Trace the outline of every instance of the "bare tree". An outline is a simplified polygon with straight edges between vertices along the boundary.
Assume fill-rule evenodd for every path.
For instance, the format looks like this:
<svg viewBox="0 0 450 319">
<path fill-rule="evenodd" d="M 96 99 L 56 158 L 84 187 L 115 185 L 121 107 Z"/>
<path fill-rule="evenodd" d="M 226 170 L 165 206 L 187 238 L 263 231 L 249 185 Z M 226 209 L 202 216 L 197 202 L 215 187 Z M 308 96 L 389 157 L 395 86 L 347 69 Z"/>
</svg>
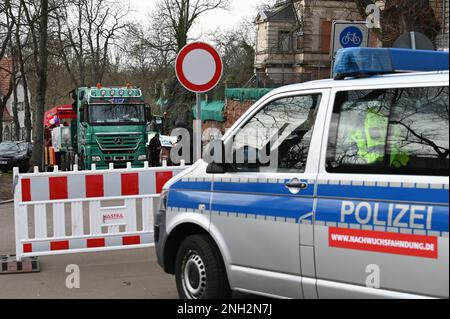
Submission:
<svg viewBox="0 0 450 319">
<path fill-rule="evenodd" d="M 152 17 L 158 24 L 157 30 L 162 34 L 168 35 L 169 37 L 164 44 L 163 48 L 170 48 L 176 52 L 182 49 L 187 44 L 189 32 L 191 29 L 201 16 L 210 11 L 218 9 L 225 9 L 229 7 L 229 0 L 159 0 L 156 11 Z"/>
<path fill-rule="evenodd" d="M 56 55 L 61 57 L 65 67 L 71 78 L 73 83 L 77 87 L 87 85 L 90 81 L 95 83 L 103 81 L 105 74 L 110 64 L 110 56 L 115 49 L 114 47 L 118 45 L 117 41 L 130 23 L 125 20 L 130 11 L 130 8 L 114 1 L 100 0 L 74 0 L 64 2 L 57 12 L 56 21 L 58 43 Z"/>
<path fill-rule="evenodd" d="M 254 31 L 254 27 L 253 23 L 242 23 L 234 29 L 228 30 L 217 30 L 213 33 L 210 34 L 211 41 L 221 54 L 224 66 L 224 70 L 223 79 L 233 82 L 239 85 L 244 85 L 254 73 L 255 46 Z"/>
<path fill-rule="evenodd" d="M 34 67 L 37 82 L 36 91 L 36 106 L 34 116 L 34 146 L 32 160 L 32 165 L 43 168 L 44 140 L 44 134 L 43 125 L 46 100 L 47 81 L 48 55 L 47 47 L 48 43 L 48 33 L 49 11 L 55 9 L 49 7 L 49 0 L 40 0 L 39 3 L 29 3 L 24 0 L 20 0 L 24 11 L 24 15 L 31 35 Z"/>
<path fill-rule="evenodd" d="M 17 11 L 18 12 L 16 20 L 14 18 L 15 26 L 15 44 L 17 51 L 16 59 L 21 77 L 20 79 L 23 87 L 24 95 L 24 109 L 25 113 L 24 116 L 25 138 L 26 142 L 31 142 L 31 133 L 32 129 L 31 114 L 31 109 L 29 93 L 29 89 L 26 69 L 25 65 L 24 52 L 24 47 L 28 40 L 28 35 L 22 36 L 21 31 L 22 16 L 23 10 L 22 3 L 19 3 Z M 24 40 L 21 39 L 24 38 Z"/>
<path fill-rule="evenodd" d="M 429 0 L 384 0 L 384 8 L 381 13 L 381 31 L 380 38 L 384 46 L 391 47 L 394 43 L 396 39 L 404 33 L 414 31 L 421 32 L 434 41 L 441 28 L 440 24 L 431 5 Z M 357 0 L 357 4 L 364 16 L 367 5 L 376 3 L 376 0 Z"/>
<path fill-rule="evenodd" d="M 151 29 L 149 44 L 154 48 L 164 52 L 169 53 L 170 62 L 173 63 L 177 53 L 187 44 L 189 37 L 189 32 L 202 16 L 208 12 L 218 9 L 224 9 L 228 8 L 230 0 L 159 0 L 156 6 L 156 10 L 149 14 L 153 22 Z M 167 98 L 168 100 L 168 118 L 170 118 L 169 128 L 178 119 L 190 122 L 190 110 L 194 97 L 191 93 L 186 91 L 178 82 L 176 78 L 173 74 L 165 81 L 168 94 Z"/>
</svg>

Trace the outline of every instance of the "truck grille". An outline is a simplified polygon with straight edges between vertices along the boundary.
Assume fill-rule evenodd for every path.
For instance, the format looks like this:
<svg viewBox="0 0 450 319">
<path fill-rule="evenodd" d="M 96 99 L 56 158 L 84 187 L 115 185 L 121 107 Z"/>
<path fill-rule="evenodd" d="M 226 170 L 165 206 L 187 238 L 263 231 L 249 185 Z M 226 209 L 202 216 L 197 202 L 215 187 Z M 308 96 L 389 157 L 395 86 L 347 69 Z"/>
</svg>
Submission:
<svg viewBox="0 0 450 319">
<path fill-rule="evenodd" d="M 125 151 L 134 151 L 138 148 L 140 143 L 143 140 L 141 135 L 118 134 L 110 135 L 96 134 L 97 142 L 99 146 L 102 151 L 112 151 L 116 152 Z"/>
</svg>

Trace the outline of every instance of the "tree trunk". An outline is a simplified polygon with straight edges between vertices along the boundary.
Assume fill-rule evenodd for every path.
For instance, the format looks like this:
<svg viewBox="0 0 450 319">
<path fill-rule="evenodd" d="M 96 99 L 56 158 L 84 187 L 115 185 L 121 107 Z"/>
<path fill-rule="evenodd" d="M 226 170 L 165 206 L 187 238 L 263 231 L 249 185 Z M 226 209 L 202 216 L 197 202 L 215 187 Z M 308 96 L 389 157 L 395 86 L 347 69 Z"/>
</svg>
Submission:
<svg viewBox="0 0 450 319">
<path fill-rule="evenodd" d="M 14 57 L 12 60 L 12 65 L 11 84 L 13 92 L 13 101 L 12 105 L 13 119 L 13 129 L 11 133 L 13 142 L 14 141 L 16 141 L 20 140 L 20 124 L 18 114 L 18 95 L 17 91 L 18 83 L 18 78 L 17 73 L 18 75 L 17 66 L 17 62 L 15 58 L 17 54 L 17 53 L 15 49 L 17 49 L 12 47 L 11 51 Z"/>
<path fill-rule="evenodd" d="M 45 103 L 47 84 L 47 77 L 48 55 L 47 49 L 48 33 L 48 0 L 41 0 L 40 2 L 41 16 L 39 22 L 39 49 L 37 47 L 39 56 L 39 63 L 37 66 L 37 77 L 38 79 L 36 104 L 35 127 L 34 149 L 32 161 L 34 166 L 37 166 L 41 169 L 43 169 L 44 145 L 44 130 L 43 126 L 45 107 Z"/>
<path fill-rule="evenodd" d="M 31 115 L 31 111 L 28 88 L 28 82 L 26 76 L 24 59 L 23 58 L 23 49 L 20 37 L 20 32 L 22 8 L 22 3 L 19 12 L 19 16 L 17 17 L 15 34 L 17 51 L 17 59 L 19 70 L 21 75 L 21 79 L 24 92 L 24 116 L 25 138 L 25 142 L 31 142 L 31 132 L 32 128 Z"/>
<path fill-rule="evenodd" d="M 13 95 L 12 112 L 13 110 L 13 132 L 14 138 L 13 136 L 12 140 L 18 141 L 21 139 L 20 134 L 20 124 L 18 114 L 18 96 L 17 92 L 18 82 L 16 75 L 15 67 L 12 69 L 14 70 L 14 74 L 12 75 Z"/>
<path fill-rule="evenodd" d="M 24 61 L 23 60 L 23 56 L 22 54 L 20 44 L 19 47 L 19 52 L 18 56 L 19 62 L 19 67 L 22 78 L 21 77 L 24 93 L 24 124 L 26 135 L 25 133 L 25 138 L 26 142 L 31 142 L 31 133 L 32 129 L 31 114 L 31 109 L 29 97 L 28 86 L 28 81 L 26 77 Z"/>
</svg>

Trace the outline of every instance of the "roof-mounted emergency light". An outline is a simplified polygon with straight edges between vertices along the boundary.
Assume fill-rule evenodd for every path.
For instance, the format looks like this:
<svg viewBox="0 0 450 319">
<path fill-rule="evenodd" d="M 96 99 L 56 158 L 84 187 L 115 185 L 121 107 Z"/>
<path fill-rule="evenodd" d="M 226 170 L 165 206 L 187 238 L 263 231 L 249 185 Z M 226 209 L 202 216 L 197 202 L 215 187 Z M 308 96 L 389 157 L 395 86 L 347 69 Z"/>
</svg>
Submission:
<svg viewBox="0 0 450 319">
<path fill-rule="evenodd" d="M 421 50 L 382 48 L 349 48 L 341 50 L 337 53 L 333 71 L 333 75 L 335 79 L 340 80 L 349 77 L 362 77 L 381 74 L 412 72 L 442 71 L 449 69 L 449 53 L 447 52 Z"/>
</svg>

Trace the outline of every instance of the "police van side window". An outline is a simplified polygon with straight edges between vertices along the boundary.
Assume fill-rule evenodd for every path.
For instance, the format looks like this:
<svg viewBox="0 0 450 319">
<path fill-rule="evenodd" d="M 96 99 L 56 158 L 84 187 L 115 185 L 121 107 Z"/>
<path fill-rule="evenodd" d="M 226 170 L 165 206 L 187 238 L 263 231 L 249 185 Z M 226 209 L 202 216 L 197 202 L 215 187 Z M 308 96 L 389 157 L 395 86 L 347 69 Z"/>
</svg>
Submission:
<svg viewBox="0 0 450 319">
<path fill-rule="evenodd" d="M 333 173 L 397 174 L 402 175 L 414 175 L 447 176 L 449 167 L 449 104 L 448 87 L 428 87 L 426 88 L 406 88 L 375 90 L 369 90 L 338 92 L 336 96 L 328 145 L 326 167 L 327 171 Z"/>
<path fill-rule="evenodd" d="M 241 172 L 293 172 L 300 173 L 305 171 L 306 163 L 318 108 L 321 98 L 321 94 L 313 94 L 279 99 L 268 104 L 243 126 L 233 138 L 233 165 L 236 171 Z"/>
</svg>

